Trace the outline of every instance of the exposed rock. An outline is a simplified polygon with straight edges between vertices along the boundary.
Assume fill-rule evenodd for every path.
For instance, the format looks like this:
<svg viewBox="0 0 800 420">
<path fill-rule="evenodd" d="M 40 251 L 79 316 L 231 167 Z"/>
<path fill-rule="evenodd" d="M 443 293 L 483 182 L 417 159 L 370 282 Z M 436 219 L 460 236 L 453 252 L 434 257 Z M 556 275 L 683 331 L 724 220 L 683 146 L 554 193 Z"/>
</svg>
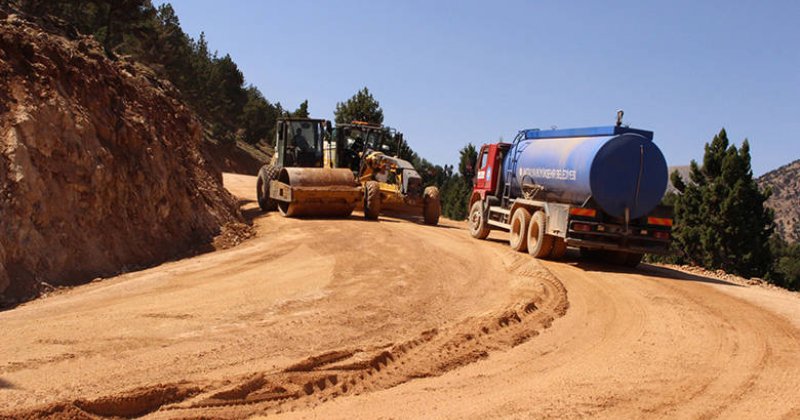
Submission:
<svg viewBox="0 0 800 420">
<path fill-rule="evenodd" d="M 775 211 L 776 230 L 784 239 L 790 242 L 800 241 L 800 195 L 800 159 L 769 172 L 758 178 L 759 185 L 763 188 L 770 187 L 773 192 L 766 204 Z"/>
<path fill-rule="evenodd" d="M 42 281 L 55 285 L 75 284 L 120 271 L 125 266 L 145 266 L 163 261 L 202 244 L 209 244 L 222 225 L 242 221 L 234 199 L 221 185 L 221 174 L 213 169 L 201 152 L 202 128 L 169 83 L 157 80 L 147 68 L 120 60 L 111 62 L 98 44 L 90 38 L 69 39 L 47 32 L 11 13 L 0 20 L 0 300 L 13 301 L 35 296 Z"/>
</svg>

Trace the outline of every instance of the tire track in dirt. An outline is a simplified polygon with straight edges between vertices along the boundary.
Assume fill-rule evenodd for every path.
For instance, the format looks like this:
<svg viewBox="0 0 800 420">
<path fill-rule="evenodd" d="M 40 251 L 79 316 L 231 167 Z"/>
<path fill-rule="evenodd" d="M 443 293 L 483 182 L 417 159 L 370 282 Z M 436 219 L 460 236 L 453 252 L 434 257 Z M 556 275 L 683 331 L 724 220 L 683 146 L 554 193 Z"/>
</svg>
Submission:
<svg viewBox="0 0 800 420">
<path fill-rule="evenodd" d="M 729 417 L 737 413 L 749 412 L 770 417 L 773 407 L 772 402 L 755 396 L 767 394 L 776 399 L 781 399 L 770 388 L 780 372 L 788 374 L 785 370 L 787 356 L 780 353 L 795 354 L 800 345 L 797 331 L 768 311 L 756 310 L 745 302 L 720 295 L 721 301 L 711 293 L 696 293 L 706 285 L 668 282 L 658 282 L 658 286 L 664 289 L 669 294 L 691 303 L 694 310 L 702 310 L 704 316 L 718 325 L 715 338 L 717 345 L 712 353 L 719 369 L 710 375 L 697 375 L 694 379 L 697 383 L 694 390 L 681 396 L 679 407 L 675 401 L 661 403 L 647 412 L 663 416 L 685 416 L 690 414 L 699 418 L 710 418 Z M 659 268 L 648 268 L 645 272 L 659 272 Z"/>
<path fill-rule="evenodd" d="M 507 252 L 502 254 L 506 268 L 515 281 L 527 283 L 526 298 L 501 310 L 465 319 L 450 325 L 423 331 L 413 338 L 372 348 L 337 349 L 303 359 L 279 371 L 271 372 L 257 372 L 214 383 L 197 383 L 181 382 L 140 388 L 88 401 L 83 399 L 53 404 L 32 410 L 10 413 L 8 418 L 30 418 L 67 417 L 87 418 L 122 417 L 149 415 L 153 418 L 190 418 L 194 417 L 237 418 L 255 414 L 279 413 L 315 406 L 338 397 L 362 394 L 393 387 L 418 378 L 437 376 L 487 357 L 493 352 L 506 350 L 529 340 L 551 326 L 554 320 L 564 315 L 569 305 L 565 288 L 551 273 L 534 260 L 524 255 Z"/>
</svg>

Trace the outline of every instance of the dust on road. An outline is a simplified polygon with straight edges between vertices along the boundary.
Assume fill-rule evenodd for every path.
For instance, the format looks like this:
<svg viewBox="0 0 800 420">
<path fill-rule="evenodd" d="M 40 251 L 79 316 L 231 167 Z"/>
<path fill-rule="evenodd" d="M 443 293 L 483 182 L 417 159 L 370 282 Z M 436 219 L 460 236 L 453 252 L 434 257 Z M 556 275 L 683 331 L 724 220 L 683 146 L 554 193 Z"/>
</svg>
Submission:
<svg viewBox="0 0 800 420">
<path fill-rule="evenodd" d="M 273 214 L 261 216 L 254 201 L 254 177 L 225 175 L 226 186 L 244 201 L 244 213 L 253 220 L 258 236 L 237 247 L 90 284 L 0 314 L 4 334 L 0 346 L 0 403 L 6 415 L 59 416 L 241 417 L 262 414 L 326 418 L 394 416 L 499 417 L 530 415 L 538 417 L 617 416 L 692 417 L 797 417 L 800 398 L 800 330 L 785 317 L 800 313 L 800 299 L 788 304 L 782 294 L 782 316 L 768 310 L 769 296 L 748 301 L 746 287 L 729 294 L 730 284 L 718 284 L 663 268 L 613 272 L 606 267 L 585 265 L 577 261 L 539 263 L 525 254 L 513 253 L 503 242 L 471 240 L 461 224 L 446 222 L 440 228 L 385 217 L 377 224 L 355 217 L 345 220 L 293 220 Z"/>
</svg>

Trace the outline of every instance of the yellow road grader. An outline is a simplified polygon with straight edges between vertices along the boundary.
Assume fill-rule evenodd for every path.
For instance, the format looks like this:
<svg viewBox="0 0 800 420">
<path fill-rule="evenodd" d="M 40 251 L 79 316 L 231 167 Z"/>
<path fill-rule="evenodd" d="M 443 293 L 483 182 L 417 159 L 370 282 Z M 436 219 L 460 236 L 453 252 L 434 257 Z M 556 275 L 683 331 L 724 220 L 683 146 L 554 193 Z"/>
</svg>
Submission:
<svg viewBox="0 0 800 420">
<path fill-rule="evenodd" d="M 325 120 L 305 118 L 282 118 L 277 121 L 275 154 L 271 163 L 262 167 L 258 174 L 257 193 L 259 205 L 264 212 L 276 209 L 284 216 L 312 216 L 347 217 L 355 208 L 362 209 L 366 218 L 374 220 L 384 211 L 422 215 L 426 224 L 437 225 L 441 209 L 438 189 L 432 186 L 424 188 L 419 174 L 409 162 L 398 157 L 403 138 L 402 134 L 391 128 L 359 122 L 337 125 L 335 129 Z"/>
</svg>

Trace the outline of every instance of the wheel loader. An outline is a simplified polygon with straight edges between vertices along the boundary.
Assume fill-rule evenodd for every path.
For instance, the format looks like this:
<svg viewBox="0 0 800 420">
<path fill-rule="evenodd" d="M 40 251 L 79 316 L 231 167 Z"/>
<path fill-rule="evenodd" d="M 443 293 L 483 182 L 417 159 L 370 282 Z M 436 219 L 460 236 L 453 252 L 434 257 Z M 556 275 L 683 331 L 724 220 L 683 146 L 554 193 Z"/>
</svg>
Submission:
<svg viewBox="0 0 800 420">
<path fill-rule="evenodd" d="M 421 214 L 426 224 L 434 225 L 438 223 L 441 208 L 437 187 L 423 188 L 421 177 L 409 162 L 397 157 L 403 139 L 402 134 L 391 128 L 359 122 L 338 125 L 334 130 L 328 121 L 318 119 L 282 118 L 277 121 L 275 154 L 271 163 L 260 169 L 257 184 L 257 194 L 260 207 L 266 212 L 277 208 L 283 216 L 316 216 L 347 217 L 355 208 L 362 208 L 367 219 L 377 219 L 383 209 L 392 212 Z"/>
</svg>

